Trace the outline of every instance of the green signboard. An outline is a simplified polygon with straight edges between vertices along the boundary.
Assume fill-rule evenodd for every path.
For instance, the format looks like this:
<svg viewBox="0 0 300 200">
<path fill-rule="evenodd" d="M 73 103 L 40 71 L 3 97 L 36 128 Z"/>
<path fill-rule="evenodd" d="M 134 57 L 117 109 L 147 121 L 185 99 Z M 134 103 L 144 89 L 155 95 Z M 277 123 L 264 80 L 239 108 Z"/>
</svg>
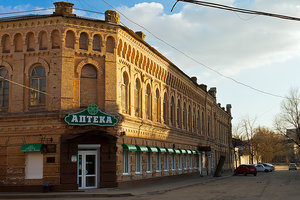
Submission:
<svg viewBox="0 0 300 200">
<path fill-rule="evenodd" d="M 72 113 L 67 115 L 64 120 L 67 123 L 70 125 L 75 125 L 84 126 L 88 125 L 105 126 L 114 126 L 118 121 L 119 120 L 115 117 L 103 112 L 102 111 L 98 109 L 98 106 L 94 104 L 90 104 L 88 107 L 88 108 L 76 113 Z"/>
</svg>

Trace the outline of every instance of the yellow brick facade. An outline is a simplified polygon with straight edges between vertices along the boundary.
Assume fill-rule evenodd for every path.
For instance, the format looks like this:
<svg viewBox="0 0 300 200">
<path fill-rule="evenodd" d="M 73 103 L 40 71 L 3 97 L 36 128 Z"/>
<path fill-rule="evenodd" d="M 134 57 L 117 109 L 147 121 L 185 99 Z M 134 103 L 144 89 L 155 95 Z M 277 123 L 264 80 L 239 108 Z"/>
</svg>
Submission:
<svg viewBox="0 0 300 200">
<path fill-rule="evenodd" d="M 19 17 L 0 20 L 0 71 L 8 73 L 8 80 L 0 78 L 2 82 L 9 82 L 8 107 L 3 103 L 0 109 L 0 187 L 13 190 L 14 186 L 34 185 L 39 190 L 43 184 L 52 184 L 56 190 L 78 188 L 78 163 L 71 163 L 71 157 L 79 152 L 80 145 L 89 144 L 100 144 L 97 187 L 112 187 L 135 181 L 186 174 L 212 174 L 221 155 L 226 157 L 223 170 L 231 170 L 233 166 L 231 138 L 231 120 L 230 105 L 225 109 L 216 103 L 214 87 L 208 91 L 205 85 L 199 85 L 195 79 L 189 77 L 170 61 L 144 41 L 142 32 L 137 33 L 119 24 L 118 14 L 112 11 L 106 12 L 106 21 L 81 18 L 73 15 L 70 2 L 57 5 L 53 15 Z M 128 151 L 131 161 L 129 173 L 124 173 L 123 144 L 178 149 L 198 150 L 199 154 L 188 157 L 200 161 L 197 168 L 194 167 L 178 170 L 178 155 L 176 155 L 176 170 L 163 170 L 156 170 L 156 152 L 152 153 L 152 172 L 146 172 L 147 161 L 146 152 L 142 153 L 142 173 L 136 173 L 135 151 Z M 113 127 L 79 126 L 70 126 L 63 120 L 66 115 L 86 108 L 90 104 L 95 104 L 103 111 L 117 117 L 120 123 Z M 26 179 L 26 153 L 20 151 L 22 144 L 56 144 L 56 152 L 43 154 L 43 179 Z M 41 65 L 45 73 L 45 102 L 34 106 L 32 101 L 38 98 L 31 91 L 34 82 L 33 71 Z M 163 152 L 161 158 L 161 167 L 165 163 Z M 47 162 L 49 157 L 54 158 L 55 162 Z M 169 166 L 172 165 L 170 153 L 169 158 Z M 140 89 L 136 90 L 138 81 Z M 211 164 L 208 170 L 208 160 Z"/>
</svg>

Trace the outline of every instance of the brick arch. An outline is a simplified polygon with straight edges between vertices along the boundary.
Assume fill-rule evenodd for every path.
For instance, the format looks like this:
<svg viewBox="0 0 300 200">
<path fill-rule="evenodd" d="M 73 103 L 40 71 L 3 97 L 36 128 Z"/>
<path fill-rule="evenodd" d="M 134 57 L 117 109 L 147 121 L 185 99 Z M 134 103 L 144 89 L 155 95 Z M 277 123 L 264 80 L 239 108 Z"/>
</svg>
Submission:
<svg viewBox="0 0 300 200">
<path fill-rule="evenodd" d="M 121 39 L 120 39 L 118 44 L 117 55 L 120 56 L 122 55 L 122 51 L 123 43 Z"/>
<path fill-rule="evenodd" d="M 41 64 L 45 69 L 46 74 L 48 77 L 50 70 L 50 66 L 48 62 L 43 58 L 39 57 L 36 57 L 32 62 L 25 67 L 25 73 L 26 77 L 29 77 L 29 71 L 32 67 L 33 66 L 37 64 Z"/>
<path fill-rule="evenodd" d="M 121 69 L 121 74 L 123 75 L 124 72 L 126 72 L 128 76 L 129 80 L 129 84 L 131 80 L 131 78 L 129 68 L 127 66 L 123 66 Z"/>
<path fill-rule="evenodd" d="M 103 69 L 99 64 L 98 62 L 90 58 L 86 58 L 88 59 L 83 60 L 78 64 L 76 68 L 76 72 L 79 78 L 81 75 L 81 71 L 84 66 L 88 64 L 90 64 L 94 66 L 97 70 L 97 77 L 99 77 L 103 75 Z"/>
<path fill-rule="evenodd" d="M 132 51 L 130 61 L 133 65 L 134 64 L 135 56 L 136 51 L 134 47 L 133 46 Z"/>
<path fill-rule="evenodd" d="M 1 62 L 0 60 L 0 66 L 1 66 L 5 67 L 8 71 L 9 75 L 11 76 L 13 72 L 13 68 L 12 67 L 8 62 L 2 60 Z"/>
</svg>

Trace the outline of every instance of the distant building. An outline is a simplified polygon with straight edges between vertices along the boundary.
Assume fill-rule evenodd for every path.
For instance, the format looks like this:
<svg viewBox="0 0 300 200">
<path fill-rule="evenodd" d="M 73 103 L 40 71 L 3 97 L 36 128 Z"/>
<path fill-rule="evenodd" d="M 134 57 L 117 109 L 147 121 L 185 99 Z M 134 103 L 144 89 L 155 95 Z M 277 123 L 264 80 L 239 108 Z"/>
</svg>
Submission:
<svg viewBox="0 0 300 200">
<path fill-rule="evenodd" d="M 224 170 L 233 170 L 233 154 L 231 124 L 231 106 L 227 104 L 226 109 L 216 102 L 216 88 L 207 89 L 205 84 L 198 85 L 196 77 L 190 78 L 169 60 L 144 41 L 145 35 L 141 32 L 136 33 L 120 24 L 119 15 L 113 11 L 105 11 L 105 20 L 83 18 L 72 14 L 73 4 L 65 2 L 56 2 L 54 14 L 44 15 L 31 15 L 0 18 L 0 132 L 0 191 L 40 191 L 44 184 L 50 184 L 52 190 L 86 189 L 91 188 L 125 186 L 142 183 L 149 180 L 153 181 L 174 176 L 197 175 L 201 174 L 205 175 L 213 173 L 220 157 L 225 156 Z"/>
</svg>

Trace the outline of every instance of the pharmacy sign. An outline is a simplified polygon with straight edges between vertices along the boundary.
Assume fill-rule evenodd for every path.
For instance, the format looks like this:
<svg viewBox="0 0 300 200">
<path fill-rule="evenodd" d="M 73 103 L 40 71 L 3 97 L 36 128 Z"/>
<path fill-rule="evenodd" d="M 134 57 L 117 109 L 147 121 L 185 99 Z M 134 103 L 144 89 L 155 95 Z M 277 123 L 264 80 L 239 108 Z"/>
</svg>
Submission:
<svg viewBox="0 0 300 200">
<path fill-rule="evenodd" d="M 94 104 L 90 104 L 87 109 L 85 109 L 79 112 L 75 113 L 68 114 L 64 119 L 67 124 L 71 125 L 84 126 L 88 125 L 105 126 L 114 126 L 118 121 L 119 120 L 115 117 L 106 113 L 105 113 L 98 109 L 98 106 Z"/>
</svg>

